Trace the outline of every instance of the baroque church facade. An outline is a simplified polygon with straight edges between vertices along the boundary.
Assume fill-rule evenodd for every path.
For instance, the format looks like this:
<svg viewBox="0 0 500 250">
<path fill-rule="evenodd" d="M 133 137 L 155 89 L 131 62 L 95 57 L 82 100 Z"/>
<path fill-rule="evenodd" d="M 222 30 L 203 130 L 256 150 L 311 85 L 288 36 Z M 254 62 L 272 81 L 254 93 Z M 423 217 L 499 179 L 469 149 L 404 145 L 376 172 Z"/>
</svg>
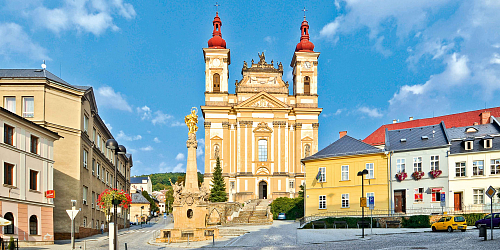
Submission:
<svg viewBox="0 0 500 250">
<path fill-rule="evenodd" d="M 216 165 L 216 158 L 219 157 L 228 195 L 229 201 L 245 201 L 251 199 L 275 199 L 279 197 L 297 197 L 305 178 L 305 169 L 300 160 L 318 151 L 318 118 L 322 110 L 318 105 L 317 72 L 319 52 L 314 52 L 314 45 L 309 40 L 309 26 L 305 16 L 301 26 L 301 39 L 297 45 L 290 65 L 293 69 L 293 94 L 290 96 L 289 83 L 283 80 L 283 66 L 280 62 L 275 66 L 273 61 L 267 63 L 264 53 L 259 54 L 259 62 L 243 63 L 241 80 L 236 80 L 234 95 L 228 92 L 228 68 L 231 62 L 230 51 L 221 35 L 222 23 L 217 13 L 213 22 L 214 27 L 213 36 L 208 42 L 208 48 L 203 49 L 205 61 L 205 105 L 201 107 L 205 123 L 205 168 L 204 183 L 209 184 Z"/>
</svg>

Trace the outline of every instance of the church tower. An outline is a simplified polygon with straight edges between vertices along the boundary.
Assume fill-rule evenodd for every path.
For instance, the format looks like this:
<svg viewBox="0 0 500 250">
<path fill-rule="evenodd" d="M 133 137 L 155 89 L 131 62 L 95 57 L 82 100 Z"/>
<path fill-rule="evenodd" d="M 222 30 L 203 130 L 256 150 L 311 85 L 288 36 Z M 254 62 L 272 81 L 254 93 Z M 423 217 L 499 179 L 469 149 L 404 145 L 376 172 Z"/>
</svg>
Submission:
<svg viewBox="0 0 500 250">
<path fill-rule="evenodd" d="M 203 48 L 205 63 L 206 88 L 205 92 L 210 94 L 206 96 L 206 101 L 215 101 L 219 100 L 228 94 L 228 80 L 229 74 L 228 67 L 230 64 L 230 50 L 226 48 L 226 43 L 224 39 L 222 39 L 221 32 L 222 23 L 217 11 L 213 23 L 213 37 L 208 42 L 208 48 Z"/>
<path fill-rule="evenodd" d="M 310 103 L 312 102 L 317 103 L 317 71 L 319 52 L 314 52 L 314 44 L 309 41 L 309 26 L 305 16 L 301 26 L 301 38 L 299 43 L 297 44 L 293 58 L 290 66 L 293 68 L 293 94 L 296 96 L 304 96 L 304 98 L 298 98 L 298 103 Z"/>
</svg>

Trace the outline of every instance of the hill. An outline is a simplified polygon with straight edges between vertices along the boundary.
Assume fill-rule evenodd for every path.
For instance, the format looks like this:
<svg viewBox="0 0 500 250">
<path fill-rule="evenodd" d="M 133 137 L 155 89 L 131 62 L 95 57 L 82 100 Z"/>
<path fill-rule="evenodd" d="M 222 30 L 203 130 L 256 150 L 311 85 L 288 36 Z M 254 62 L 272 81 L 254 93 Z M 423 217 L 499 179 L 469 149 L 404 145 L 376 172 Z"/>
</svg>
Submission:
<svg viewBox="0 0 500 250">
<path fill-rule="evenodd" d="M 154 174 L 136 176 L 139 177 L 145 177 L 149 176 L 151 179 L 153 186 L 153 191 L 157 191 L 165 189 L 167 189 L 167 187 L 171 186 L 171 185 L 169 181 L 170 178 L 173 184 L 181 178 L 181 182 L 185 177 L 185 173 L 156 173 Z M 199 171 L 198 173 L 198 182 L 200 186 L 203 181 L 203 173 L 202 175 Z"/>
</svg>

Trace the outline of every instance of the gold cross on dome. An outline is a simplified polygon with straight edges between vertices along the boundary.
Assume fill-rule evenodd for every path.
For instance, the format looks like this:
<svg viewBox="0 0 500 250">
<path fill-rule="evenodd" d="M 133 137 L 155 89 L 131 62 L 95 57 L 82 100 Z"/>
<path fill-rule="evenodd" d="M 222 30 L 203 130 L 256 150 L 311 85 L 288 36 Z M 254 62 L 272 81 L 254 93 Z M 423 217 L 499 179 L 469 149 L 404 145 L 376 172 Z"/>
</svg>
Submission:
<svg viewBox="0 0 500 250">
<path fill-rule="evenodd" d="M 218 7 L 220 6 L 217 1 L 215 5 L 214 5 L 216 8 L 216 12 L 218 12 Z"/>
<path fill-rule="evenodd" d="M 306 11 L 308 11 L 305 7 L 303 8 L 304 14 L 304 18 L 306 18 Z"/>
</svg>

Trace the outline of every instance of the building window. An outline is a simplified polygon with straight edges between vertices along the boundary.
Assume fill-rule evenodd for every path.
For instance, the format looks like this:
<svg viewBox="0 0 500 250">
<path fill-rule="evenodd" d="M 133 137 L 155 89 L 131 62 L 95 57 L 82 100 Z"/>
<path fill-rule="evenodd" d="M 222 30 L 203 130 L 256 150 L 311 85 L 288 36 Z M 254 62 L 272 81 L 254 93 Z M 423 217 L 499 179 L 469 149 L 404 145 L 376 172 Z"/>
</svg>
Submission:
<svg viewBox="0 0 500 250">
<path fill-rule="evenodd" d="M 38 190 L 38 171 L 32 170 L 30 170 L 30 190 Z"/>
<path fill-rule="evenodd" d="M 435 156 L 431 156 L 430 159 L 430 167 L 431 171 L 434 170 L 439 170 L 439 156 L 437 155 Z"/>
<path fill-rule="evenodd" d="M 343 166 L 341 166 L 341 180 L 344 181 L 350 180 L 349 179 L 349 166 L 347 165 Z"/>
<path fill-rule="evenodd" d="M 34 215 L 32 215 L 29 220 L 30 235 L 38 235 L 38 221 L 36 216 Z"/>
<path fill-rule="evenodd" d="M 230 181 L 230 186 L 231 190 L 234 190 L 235 188 L 235 183 L 233 180 L 231 183 Z"/>
<path fill-rule="evenodd" d="M 456 177 L 465 177 L 466 175 L 466 163 L 464 162 L 457 162 L 456 165 L 455 169 L 456 173 Z"/>
<path fill-rule="evenodd" d="M 414 202 L 423 202 L 423 198 L 424 188 L 415 188 L 414 191 L 415 192 L 414 197 Z"/>
<path fill-rule="evenodd" d="M 12 127 L 8 125 L 4 124 L 4 143 L 11 145 L 13 145 L 14 139 L 14 127 Z"/>
<path fill-rule="evenodd" d="M 326 209 L 326 195 L 320 195 L 319 198 L 319 209 Z"/>
<path fill-rule="evenodd" d="M 319 182 L 326 182 L 326 168 L 324 167 L 320 167 L 319 170 L 319 176 L 320 174 L 318 181 Z"/>
<path fill-rule="evenodd" d="M 14 97 L 4 97 L 4 108 L 13 113 L 16 113 L 16 98 Z"/>
<path fill-rule="evenodd" d="M 441 190 L 443 189 L 439 188 L 432 188 L 431 190 L 432 200 L 433 202 L 437 202 L 441 201 Z"/>
<path fill-rule="evenodd" d="M 97 134 L 97 148 L 101 149 L 101 138 L 100 134 Z"/>
<path fill-rule="evenodd" d="M 267 160 L 268 155 L 267 146 L 267 140 L 263 139 L 260 139 L 258 142 L 258 155 L 259 161 L 264 162 L 268 161 Z"/>
<path fill-rule="evenodd" d="M 92 198 L 91 196 L 92 200 L 92 201 L 91 205 L 93 209 L 94 208 L 95 200 L 95 193 L 93 190 L 92 194 Z"/>
<path fill-rule="evenodd" d="M 88 187 L 84 186 L 83 187 L 83 196 L 82 194 L 83 200 L 83 204 L 86 205 L 87 205 L 87 199 Z"/>
<path fill-rule="evenodd" d="M 88 129 L 89 119 L 87 115 L 85 113 L 84 116 L 84 122 L 83 126 L 84 132 L 88 134 Z"/>
<path fill-rule="evenodd" d="M 476 176 L 480 176 L 484 175 L 484 161 L 473 161 L 473 175 Z"/>
<path fill-rule="evenodd" d="M 93 128 L 93 142 L 96 143 L 96 130 L 97 129 Z"/>
<path fill-rule="evenodd" d="M 304 156 L 307 157 L 311 155 L 310 145 L 308 144 L 307 143 L 304 147 Z"/>
<path fill-rule="evenodd" d="M 403 158 L 399 159 L 396 160 L 397 164 L 397 173 L 400 173 L 405 172 L 405 159 Z"/>
<path fill-rule="evenodd" d="M 12 186 L 14 186 L 14 167 L 16 167 L 12 164 L 6 163 L 4 163 L 4 184 Z"/>
<path fill-rule="evenodd" d="M 22 116 L 27 118 L 31 118 L 34 117 L 34 97 L 23 97 L 23 111 Z"/>
<path fill-rule="evenodd" d="M 484 142 L 484 148 L 491 148 L 492 146 L 492 139 L 485 139 Z"/>
<path fill-rule="evenodd" d="M 309 95 L 310 93 L 310 80 L 309 76 L 305 76 L 304 79 L 304 94 Z"/>
<path fill-rule="evenodd" d="M 289 182 L 289 187 L 290 189 L 294 189 L 294 182 L 295 181 L 291 180 Z"/>
<path fill-rule="evenodd" d="M 109 177 L 109 172 L 106 171 L 106 180 L 105 182 L 108 186 L 109 184 L 109 179 L 110 175 Z"/>
<path fill-rule="evenodd" d="M 493 159 L 492 158 L 490 167 L 491 169 L 491 174 L 500 174 L 500 159 Z"/>
<path fill-rule="evenodd" d="M 278 191 L 282 190 L 281 189 L 281 180 L 278 180 L 277 185 Z"/>
<path fill-rule="evenodd" d="M 473 189 L 473 200 L 474 204 L 484 204 L 484 189 Z"/>
<path fill-rule="evenodd" d="M 418 171 L 422 171 L 422 157 L 414 157 L 413 160 L 413 170 L 414 172 Z"/>
<path fill-rule="evenodd" d="M 95 166 L 96 162 L 95 159 L 92 159 L 92 175 L 96 176 L 95 175 Z"/>
<path fill-rule="evenodd" d="M 87 217 L 84 216 L 83 219 L 83 227 L 86 227 L 87 225 Z"/>
<path fill-rule="evenodd" d="M 105 172 L 105 167 L 101 167 L 101 175 L 102 173 L 101 179 L 104 184 L 105 182 L 105 176 L 106 170 Z"/>
<path fill-rule="evenodd" d="M 83 152 L 83 167 L 86 169 L 88 169 L 88 151 L 84 149 Z"/>
<path fill-rule="evenodd" d="M 220 75 L 217 73 L 216 72 L 213 76 L 213 92 L 220 92 Z"/>
<path fill-rule="evenodd" d="M 13 215 L 11 212 L 7 212 L 4 216 L 4 219 L 11 221 L 11 224 L 2 228 L 4 229 L 3 232 L 5 234 L 14 234 L 14 229 L 15 223 Z"/>
<path fill-rule="evenodd" d="M 472 150 L 473 148 L 473 141 L 465 141 L 465 150 Z"/>
<path fill-rule="evenodd" d="M 101 175 L 100 174 L 100 165 L 101 164 L 97 163 L 97 178 L 99 179 Z"/>
<path fill-rule="evenodd" d="M 367 163 L 366 166 L 367 171 L 368 169 L 368 174 L 366 178 L 369 179 L 374 179 L 374 163 Z"/>
<path fill-rule="evenodd" d="M 349 194 L 342 194 L 341 197 L 342 200 L 341 201 L 342 208 L 349 208 Z"/>
<path fill-rule="evenodd" d="M 30 150 L 31 153 L 38 154 L 38 146 L 39 138 L 33 135 L 31 135 Z"/>
</svg>

